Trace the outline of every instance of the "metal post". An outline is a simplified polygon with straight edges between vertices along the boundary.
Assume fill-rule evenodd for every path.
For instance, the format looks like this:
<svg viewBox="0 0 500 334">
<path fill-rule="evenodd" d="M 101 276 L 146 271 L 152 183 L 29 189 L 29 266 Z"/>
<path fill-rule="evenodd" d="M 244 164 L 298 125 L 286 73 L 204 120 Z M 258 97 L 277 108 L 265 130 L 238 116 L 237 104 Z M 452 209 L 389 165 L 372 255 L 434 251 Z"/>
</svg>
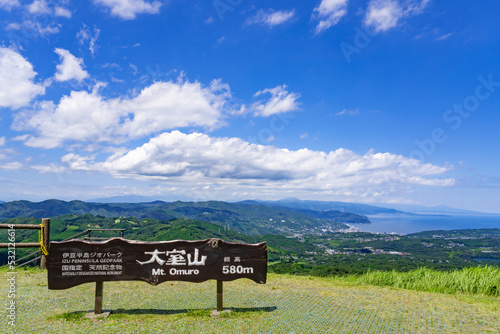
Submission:
<svg viewBox="0 0 500 334">
<path fill-rule="evenodd" d="M 223 310 L 223 281 L 217 280 L 217 311 L 222 312 Z"/>
<path fill-rule="evenodd" d="M 96 282 L 95 299 L 95 309 L 94 314 L 99 315 L 97 314 L 101 314 L 102 310 L 102 306 L 103 290 L 103 283 L 102 281 L 100 282 Z"/>
<path fill-rule="evenodd" d="M 49 252 L 50 242 L 50 219 L 48 218 L 43 218 L 42 221 L 43 233 L 42 238 L 43 244 L 48 253 Z M 42 253 L 44 252 L 41 252 L 40 265 L 40 269 L 47 269 L 47 256 Z"/>
</svg>

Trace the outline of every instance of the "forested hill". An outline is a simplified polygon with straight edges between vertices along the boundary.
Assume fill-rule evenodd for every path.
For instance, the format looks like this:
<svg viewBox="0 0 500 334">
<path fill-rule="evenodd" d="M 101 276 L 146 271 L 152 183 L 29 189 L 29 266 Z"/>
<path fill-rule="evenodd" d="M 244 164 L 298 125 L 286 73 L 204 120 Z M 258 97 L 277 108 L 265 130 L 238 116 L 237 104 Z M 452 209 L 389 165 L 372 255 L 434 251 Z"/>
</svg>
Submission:
<svg viewBox="0 0 500 334">
<path fill-rule="evenodd" d="M 358 203 L 353 203 L 333 201 L 325 201 L 303 200 L 292 198 L 288 198 L 276 201 L 254 201 L 254 202 L 265 205 L 272 206 L 288 207 L 293 208 L 317 211 L 338 211 L 358 214 L 362 215 L 397 214 L 413 215 L 413 213 L 382 207 Z M 252 202 L 253 201 L 245 201 L 241 203 Z"/>
<path fill-rule="evenodd" d="M 232 242 L 256 243 L 266 241 L 268 245 L 268 255 L 269 261 L 275 261 L 285 257 L 301 257 L 308 253 L 322 252 L 319 246 L 282 235 L 270 234 L 256 236 L 244 235 L 212 223 L 181 218 L 167 221 L 149 218 L 139 219 L 134 217 L 120 218 L 106 218 L 102 216 L 68 214 L 51 218 L 50 235 L 51 241 L 59 241 L 64 240 L 90 228 L 101 229 L 125 229 L 124 238 L 131 240 L 150 241 L 189 240 L 201 240 L 211 238 L 217 238 Z M 16 230 L 16 243 L 31 242 L 37 242 L 38 235 L 31 230 Z M 12 224 L 39 224 L 39 218 L 8 218 L 3 223 Z M 120 236 L 117 231 L 96 231 L 91 236 L 111 238 Z M 3 248 L 0 252 L 0 265 L 7 263 L 7 250 Z M 20 257 L 30 253 L 30 249 L 19 249 L 16 254 Z M 7 240 L 7 230 L 0 230 L 0 240 Z"/>
<path fill-rule="evenodd" d="M 78 201 L 47 200 L 42 202 L 18 201 L 0 203 L 0 220 L 17 217 L 49 218 L 67 214 L 73 214 L 80 215 L 89 214 L 107 217 L 135 217 L 141 219 L 150 218 L 162 220 L 168 220 L 182 218 L 211 222 L 240 233 L 252 235 L 267 234 L 282 234 L 313 232 L 317 230 L 328 230 L 332 231 L 349 228 L 343 223 L 371 223 L 366 217 L 356 214 L 337 211 L 326 211 L 300 210 L 283 207 L 272 207 L 260 204 L 230 203 L 216 201 L 196 202 L 167 202 L 159 201 L 144 203 L 93 203 Z"/>
</svg>

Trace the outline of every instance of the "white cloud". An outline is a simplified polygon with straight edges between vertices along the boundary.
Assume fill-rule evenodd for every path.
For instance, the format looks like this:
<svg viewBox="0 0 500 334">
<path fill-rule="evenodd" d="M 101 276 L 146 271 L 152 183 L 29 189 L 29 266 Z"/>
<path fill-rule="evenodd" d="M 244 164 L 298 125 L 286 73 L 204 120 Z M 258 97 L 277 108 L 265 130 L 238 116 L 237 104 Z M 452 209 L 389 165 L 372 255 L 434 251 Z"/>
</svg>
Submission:
<svg viewBox="0 0 500 334">
<path fill-rule="evenodd" d="M 28 20 L 23 22 L 24 29 L 25 29 L 34 35 L 35 35 L 36 32 L 37 34 L 43 37 L 53 34 L 57 34 L 61 25 L 59 24 L 50 23 L 49 25 L 45 26 L 43 26 L 41 21 L 36 21 Z"/>
<path fill-rule="evenodd" d="M 438 40 L 445 40 L 452 36 L 453 34 L 454 33 L 450 33 L 443 35 L 435 39 Z"/>
<path fill-rule="evenodd" d="M 61 63 L 56 66 L 57 71 L 54 78 L 58 81 L 64 81 L 75 80 L 80 82 L 89 76 L 88 72 L 83 69 L 83 59 L 74 57 L 68 50 L 57 48 L 53 51 L 58 54 L 60 58 Z"/>
<path fill-rule="evenodd" d="M 339 22 L 341 18 L 347 14 L 347 8 L 348 0 L 321 0 L 321 3 L 314 9 L 313 14 L 313 18 L 320 21 L 316 27 L 316 34 L 320 33 L 326 30 L 335 25 Z"/>
<path fill-rule="evenodd" d="M 283 85 L 270 89 L 265 89 L 258 92 L 254 94 L 255 97 L 259 96 L 263 94 L 271 94 L 271 98 L 266 102 L 264 103 L 261 101 L 254 103 L 251 108 L 255 113 L 256 116 L 261 116 L 266 117 L 270 116 L 274 114 L 283 113 L 293 111 L 298 109 L 298 104 L 296 100 L 301 96 L 296 93 L 290 93 L 286 90 L 287 86 Z"/>
<path fill-rule="evenodd" d="M 161 2 L 156 0 L 151 2 L 144 0 L 94 0 L 94 4 L 95 3 L 102 5 L 111 9 L 111 15 L 119 17 L 126 20 L 135 19 L 137 14 L 145 13 L 150 14 L 156 14 L 160 12 Z"/>
<path fill-rule="evenodd" d="M 59 7 L 55 7 L 55 12 L 54 12 L 56 16 L 64 17 L 68 18 L 68 19 L 72 17 L 72 12 L 67 9 L 63 7 L 61 7 L 57 6 Z"/>
<path fill-rule="evenodd" d="M 344 148 L 326 152 L 303 149 L 294 151 L 270 146 L 251 144 L 238 138 L 216 138 L 200 133 L 185 134 L 178 131 L 162 133 L 143 145 L 127 152 L 114 154 L 101 162 L 96 162 L 94 157 L 70 153 L 62 158 L 62 162 L 67 164 L 72 170 L 108 173 L 120 178 L 151 179 L 168 182 L 182 182 L 190 187 L 225 185 L 242 193 L 250 189 L 257 189 L 263 193 L 273 189 L 279 189 L 294 192 L 306 191 L 310 192 L 322 192 L 337 191 L 372 195 L 384 192 L 391 192 L 392 188 L 416 185 L 441 186 L 449 186 L 454 184 L 454 180 L 435 177 L 446 172 L 451 168 L 437 166 L 389 153 L 375 153 L 371 151 L 362 156 Z"/>
<path fill-rule="evenodd" d="M 41 173 L 50 173 L 61 174 L 66 172 L 67 170 L 68 169 L 62 166 L 56 165 L 52 163 L 51 163 L 47 165 L 37 165 L 31 166 L 31 168 Z"/>
<path fill-rule="evenodd" d="M 94 54 L 96 50 L 97 46 L 96 45 L 97 40 L 100 34 L 100 29 L 94 26 L 94 30 L 93 35 L 89 27 L 87 27 L 84 23 L 82 27 L 80 30 L 77 34 L 76 36 L 79 41 L 80 45 L 81 45 L 85 44 L 88 40 L 89 47 L 88 47 L 92 55 L 93 54 Z"/>
<path fill-rule="evenodd" d="M 21 28 L 26 31 L 31 35 L 36 36 L 37 34 L 43 37 L 53 34 L 59 33 L 62 24 L 55 23 L 54 20 L 47 20 L 48 15 L 52 16 L 52 15 L 71 18 L 72 13 L 68 10 L 60 6 L 52 7 L 51 1 L 47 2 L 47 0 L 34 0 L 31 4 L 26 6 L 28 13 L 33 14 L 31 19 L 28 15 L 21 24 L 10 26 L 11 29 L 19 29 Z M 41 15 L 45 18 L 40 20 L 40 15 Z"/>
<path fill-rule="evenodd" d="M 344 109 L 341 111 L 336 113 L 335 115 L 338 116 L 348 115 L 349 116 L 354 116 L 359 114 L 359 109 L 354 109 L 350 110 Z"/>
<path fill-rule="evenodd" d="M 397 26 L 398 22 L 403 16 L 404 13 L 403 10 L 397 1 L 389 0 L 372 0 L 369 4 L 368 10 L 365 19 L 364 23 L 368 26 L 373 28 L 375 32 L 379 32 L 386 31 Z"/>
<path fill-rule="evenodd" d="M 199 82 L 157 82 L 146 88 L 136 97 L 130 100 L 126 104 L 127 109 L 133 111 L 133 116 L 125 119 L 120 130 L 123 135 L 129 134 L 133 137 L 141 137 L 168 129 L 190 126 L 202 126 L 213 129 L 222 125 L 222 111 L 227 101 L 231 96 L 229 86 L 222 84 L 220 80 L 214 80 L 210 87 L 203 87 Z"/>
<path fill-rule="evenodd" d="M 0 137 L 0 146 L 4 146 L 6 142 L 6 138 L 4 137 Z"/>
<path fill-rule="evenodd" d="M 16 109 L 28 105 L 37 95 L 44 94 L 45 90 L 43 86 L 35 84 L 33 80 L 37 73 L 33 70 L 33 66 L 24 58 L 18 53 L 8 48 L 0 47 L 0 107 L 10 107 Z"/>
<path fill-rule="evenodd" d="M 48 13 L 51 11 L 50 10 L 45 0 L 35 0 L 32 4 L 28 6 L 28 11 L 33 14 L 40 13 Z"/>
<path fill-rule="evenodd" d="M 261 24 L 266 25 L 271 28 L 272 28 L 278 25 L 283 24 L 289 21 L 294 18 L 295 14 L 295 10 L 285 11 L 270 11 L 266 12 L 261 10 L 254 16 L 248 19 L 246 23 L 249 24 Z"/>
<path fill-rule="evenodd" d="M 11 163 L 0 164 L 0 169 L 4 170 L 13 171 L 18 170 L 22 168 L 22 164 L 18 162 L 9 162 Z"/>
<path fill-rule="evenodd" d="M 57 105 L 49 101 L 37 103 L 35 109 L 22 111 L 16 115 L 12 128 L 16 130 L 35 131 L 38 135 L 30 135 L 25 138 L 25 144 L 34 147 L 51 148 L 63 146 L 66 141 L 91 142 L 106 142 L 115 143 L 138 138 L 171 129 L 190 126 L 198 126 L 212 129 L 222 125 L 223 113 L 226 103 L 231 97 L 229 87 L 215 79 L 209 87 L 205 87 L 197 82 L 190 82 L 180 79 L 176 82 L 157 82 L 147 87 L 138 95 L 132 98 L 123 98 L 107 99 L 99 95 L 96 88 L 90 93 L 85 91 L 73 92 L 68 96 L 64 96 Z"/>
<path fill-rule="evenodd" d="M 20 30 L 22 27 L 23 26 L 19 23 L 14 22 L 9 24 L 8 24 L 6 28 L 6 30 Z"/>
<path fill-rule="evenodd" d="M 19 0 L 0 0 L 0 8 L 6 9 L 6 10 L 10 11 L 12 8 L 20 6 Z"/>
<path fill-rule="evenodd" d="M 421 14 L 427 6 L 430 1 L 431 0 L 407 0 L 404 2 L 405 12 L 408 15 L 414 15 Z"/>
<path fill-rule="evenodd" d="M 402 18 L 411 16 L 421 14 L 430 0 L 408 0 L 403 2 L 402 4 L 396 0 L 370 0 L 364 20 L 365 26 L 370 27 L 375 32 L 382 32 L 387 31 L 398 26 L 399 23 Z"/>
<path fill-rule="evenodd" d="M 72 14 L 69 10 L 61 6 L 57 6 L 54 8 L 49 7 L 46 0 L 35 0 L 32 4 L 27 6 L 28 10 L 31 14 L 49 14 L 62 17 L 71 18 Z"/>
</svg>

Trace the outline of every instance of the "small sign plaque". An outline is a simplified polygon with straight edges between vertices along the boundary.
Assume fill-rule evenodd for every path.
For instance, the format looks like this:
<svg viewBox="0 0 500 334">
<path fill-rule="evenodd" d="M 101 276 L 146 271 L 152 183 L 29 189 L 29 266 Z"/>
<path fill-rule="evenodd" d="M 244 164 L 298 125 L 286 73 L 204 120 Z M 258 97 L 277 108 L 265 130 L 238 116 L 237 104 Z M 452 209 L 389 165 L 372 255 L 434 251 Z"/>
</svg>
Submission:
<svg viewBox="0 0 500 334">
<path fill-rule="evenodd" d="M 65 289 L 89 282 L 140 280 L 156 285 L 166 281 L 178 281 L 201 282 L 212 279 L 220 281 L 230 281 L 241 278 L 247 278 L 262 284 L 266 283 L 267 267 L 267 246 L 265 242 L 257 244 L 249 244 L 225 242 L 219 239 L 209 239 L 198 241 L 178 241 L 150 242 L 133 241 L 120 238 L 113 238 L 104 242 L 92 242 L 80 240 L 75 240 L 60 242 L 51 242 L 48 260 L 48 289 Z"/>
</svg>

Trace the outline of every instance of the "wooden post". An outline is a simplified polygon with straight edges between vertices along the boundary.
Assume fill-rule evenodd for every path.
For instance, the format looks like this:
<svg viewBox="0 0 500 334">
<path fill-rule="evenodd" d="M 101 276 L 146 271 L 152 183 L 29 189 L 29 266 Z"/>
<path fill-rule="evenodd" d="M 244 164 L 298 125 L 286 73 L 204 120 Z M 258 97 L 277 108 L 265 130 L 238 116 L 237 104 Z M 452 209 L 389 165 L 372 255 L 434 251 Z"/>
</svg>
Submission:
<svg viewBox="0 0 500 334">
<path fill-rule="evenodd" d="M 100 282 L 96 282 L 95 299 L 95 309 L 94 314 L 96 315 L 101 314 L 102 310 L 102 306 L 103 290 L 103 283 L 102 281 Z"/>
<path fill-rule="evenodd" d="M 223 281 L 217 280 L 217 311 L 222 312 L 223 310 Z"/>
<path fill-rule="evenodd" d="M 43 218 L 42 221 L 43 233 L 42 238 L 43 244 L 48 253 L 49 252 L 50 242 L 50 219 L 46 218 Z M 47 256 L 42 253 L 44 252 L 41 252 L 40 267 L 40 269 L 47 269 Z"/>
</svg>

